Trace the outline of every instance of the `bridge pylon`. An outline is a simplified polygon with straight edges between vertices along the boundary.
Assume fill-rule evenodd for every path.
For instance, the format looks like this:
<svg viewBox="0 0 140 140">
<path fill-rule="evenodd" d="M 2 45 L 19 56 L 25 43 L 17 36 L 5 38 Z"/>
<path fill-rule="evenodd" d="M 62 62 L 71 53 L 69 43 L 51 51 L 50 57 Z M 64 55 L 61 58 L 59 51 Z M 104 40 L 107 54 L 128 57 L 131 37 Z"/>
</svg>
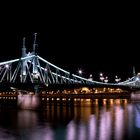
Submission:
<svg viewBox="0 0 140 140">
<path fill-rule="evenodd" d="M 37 33 L 34 33 L 34 37 L 33 48 L 33 53 L 32 51 L 33 55 L 35 55 L 33 59 L 33 68 L 32 72 L 33 76 L 33 82 L 36 82 L 34 83 L 38 82 L 39 78 L 38 66 L 37 53 L 37 46 L 36 39 Z"/>
<path fill-rule="evenodd" d="M 140 77 L 136 75 L 135 74 L 135 70 L 133 67 L 133 77 L 125 81 L 124 81 L 117 83 L 107 83 L 96 81 L 89 79 L 83 77 L 79 75 L 76 75 L 57 66 L 53 64 L 41 57 L 37 54 L 37 45 L 38 47 L 37 40 L 37 33 L 34 33 L 34 36 L 32 48 L 32 52 L 26 53 L 26 49 L 25 38 L 24 36 L 23 41 L 22 50 L 22 54 L 21 58 L 7 61 L 3 62 L 0 62 L 0 83 L 4 82 L 15 83 L 28 83 L 26 84 L 30 83 L 34 85 L 41 85 L 46 86 L 54 84 L 78 84 L 97 85 L 120 85 L 134 87 L 139 87 L 140 89 Z M 34 91 L 38 92 L 37 86 L 33 88 L 36 90 Z"/>
<path fill-rule="evenodd" d="M 27 74 L 26 67 L 27 64 L 26 59 L 23 59 L 22 62 L 21 70 L 20 81 L 23 82 Z M 22 58 L 26 57 L 27 56 L 26 51 L 25 38 L 26 37 L 23 37 L 23 41 L 22 50 Z"/>
</svg>

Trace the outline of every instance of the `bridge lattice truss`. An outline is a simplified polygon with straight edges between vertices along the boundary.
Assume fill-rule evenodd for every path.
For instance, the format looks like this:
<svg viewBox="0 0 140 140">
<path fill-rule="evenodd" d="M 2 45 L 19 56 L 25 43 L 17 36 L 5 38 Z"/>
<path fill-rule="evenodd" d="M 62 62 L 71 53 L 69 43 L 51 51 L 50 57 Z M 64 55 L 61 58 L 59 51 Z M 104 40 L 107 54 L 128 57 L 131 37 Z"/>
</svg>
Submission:
<svg viewBox="0 0 140 140">
<path fill-rule="evenodd" d="M 29 82 L 34 83 L 38 82 L 42 83 L 46 85 L 51 84 L 70 84 L 74 83 L 85 84 L 97 84 L 118 85 L 124 85 L 129 86 L 140 87 L 140 81 L 138 76 L 135 76 L 125 81 L 117 83 L 107 83 L 96 81 L 90 79 L 84 78 L 80 76 L 73 74 L 65 70 L 64 70 L 57 66 L 49 62 L 41 57 L 37 55 L 33 55 L 30 53 L 25 57 L 23 57 L 19 59 L 16 59 L 0 63 L 0 83 L 4 82 L 8 82 L 12 83 L 19 82 L 24 83 Z"/>
<path fill-rule="evenodd" d="M 29 82 L 34 83 L 38 82 L 46 84 L 65 84 L 78 83 L 91 84 L 98 83 L 102 83 L 100 82 L 92 81 L 88 79 L 82 77 L 71 73 L 49 62 L 41 57 L 37 55 L 32 55 L 32 53 L 28 53 L 26 57 L 23 57 L 19 59 L 16 59 L 0 63 L 0 82 L 13 82 L 11 83 L 18 82 L 24 83 Z"/>
</svg>

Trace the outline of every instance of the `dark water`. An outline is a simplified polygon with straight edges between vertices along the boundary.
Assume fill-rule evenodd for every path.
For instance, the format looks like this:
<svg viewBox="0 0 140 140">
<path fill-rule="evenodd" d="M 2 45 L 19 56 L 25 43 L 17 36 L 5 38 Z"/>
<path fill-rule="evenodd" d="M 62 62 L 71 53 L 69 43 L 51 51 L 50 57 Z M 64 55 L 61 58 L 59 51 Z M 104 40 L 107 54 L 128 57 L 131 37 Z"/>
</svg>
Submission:
<svg viewBox="0 0 140 140">
<path fill-rule="evenodd" d="M 140 139 L 140 102 L 126 102 L 114 101 L 114 103 L 103 105 L 104 104 L 98 105 L 92 105 L 88 102 L 77 103 L 73 106 L 62 106 L 51 104 L 50 106 L 46 106 L 46 110 L 37 112 L 38 111 L 25 110 L 3 109 L 0 110 L 0 140 L 132 140 L 136 140 Z"/>
</svg>

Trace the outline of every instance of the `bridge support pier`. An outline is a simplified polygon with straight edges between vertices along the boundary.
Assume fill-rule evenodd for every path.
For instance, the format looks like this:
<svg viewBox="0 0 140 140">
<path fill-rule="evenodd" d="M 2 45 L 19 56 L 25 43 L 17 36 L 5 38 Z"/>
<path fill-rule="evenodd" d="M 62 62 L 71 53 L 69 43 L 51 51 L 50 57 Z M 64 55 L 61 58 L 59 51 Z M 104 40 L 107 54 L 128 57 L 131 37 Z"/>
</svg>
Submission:
<svg viewBox="0 0 140 140">
<path fill-rule="evenodd" d="M 137 92 L 132 92 L 131 95 L 131 100 L 134 101 L 140 101 L 140 91 L 135 91 Z"/>
<path fill-rule="evenodd" d="M 38 85 L 34 85 L 34 92 L 35 94 L 39 94 L 39 86 Z"/>
<path fill-rule="evenodd" d="M 39 94 L 21 94 L 23 93 L 19 94 L 17 100 L 17 104 L 19 109 L 23 109 L 36 110 L 40 109 L 41 105 L 41 96 L 40 98 Z"/>
</svg>

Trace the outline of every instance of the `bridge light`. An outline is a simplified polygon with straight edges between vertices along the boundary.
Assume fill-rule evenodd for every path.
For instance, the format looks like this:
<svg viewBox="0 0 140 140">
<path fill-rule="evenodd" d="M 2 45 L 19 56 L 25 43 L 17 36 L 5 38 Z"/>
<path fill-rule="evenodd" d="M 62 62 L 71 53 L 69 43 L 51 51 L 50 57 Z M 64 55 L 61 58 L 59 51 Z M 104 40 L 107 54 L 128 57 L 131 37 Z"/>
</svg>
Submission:
<svg viewBox="0 0 140 140">
<path fill-rule="evenodd" d="M 78 70 L 78 72 L 81 76 L 82 73 L 82 70 Z"/>
<path fill-rule="evenodd" d="M 7 65 L 6 63 L 5 68 L 7 68 L 8 70 L 9 66 L 8 63 Z"/>
<path fill-rule="evenodd" d="M 102 82 L 103 82 L 105 78 L 104 79 L 103 73 L 100 73 L 99 76 L 101 77 L 99 77 Z"/>
<path fill-rule="evenodd" d="M 45 71 L 47 71 L 47 68 L 44 68 Z"/>
<path fill-rule="evenodd" d="M 90 74 L 88 80 L 92 80 L 91 81 L 93 80 L 92 74 Z"/>
<path fill-rule="evenodd" d="M 117 76 L 115 76 L 115 81 L 118 82 L 122 79 Z"/>
<path fill-rule="evenodd" d="M 25 72 L 24 70 L 22 75 L 26 76 L 24 75 L 26 75 L 26 70 Z"/>
<path fill-rule="evenodd" d="M 108 77 L 105 77 L 104 82 L 107 83 L 108 81 Z"/>
<path fill-rule="evenodd" d="M 136 77 L 136 81 L 139 81 L 140 80 L 139 77 Z"/>
<path fill-rule="evenodd" d="M 92 78 L 92 74 L 91 73 L 89 77 Z"/>
<path fill-rule="evenodd" d="M 103 73 L 100 73 L 101 78 L 103 75 Z"/>
<path fill-rule="evenodd" d="M 103 81 L 105 79 L 102 75 L 102 77 L 100 77 L 100 80 Z"/>
</svg>

